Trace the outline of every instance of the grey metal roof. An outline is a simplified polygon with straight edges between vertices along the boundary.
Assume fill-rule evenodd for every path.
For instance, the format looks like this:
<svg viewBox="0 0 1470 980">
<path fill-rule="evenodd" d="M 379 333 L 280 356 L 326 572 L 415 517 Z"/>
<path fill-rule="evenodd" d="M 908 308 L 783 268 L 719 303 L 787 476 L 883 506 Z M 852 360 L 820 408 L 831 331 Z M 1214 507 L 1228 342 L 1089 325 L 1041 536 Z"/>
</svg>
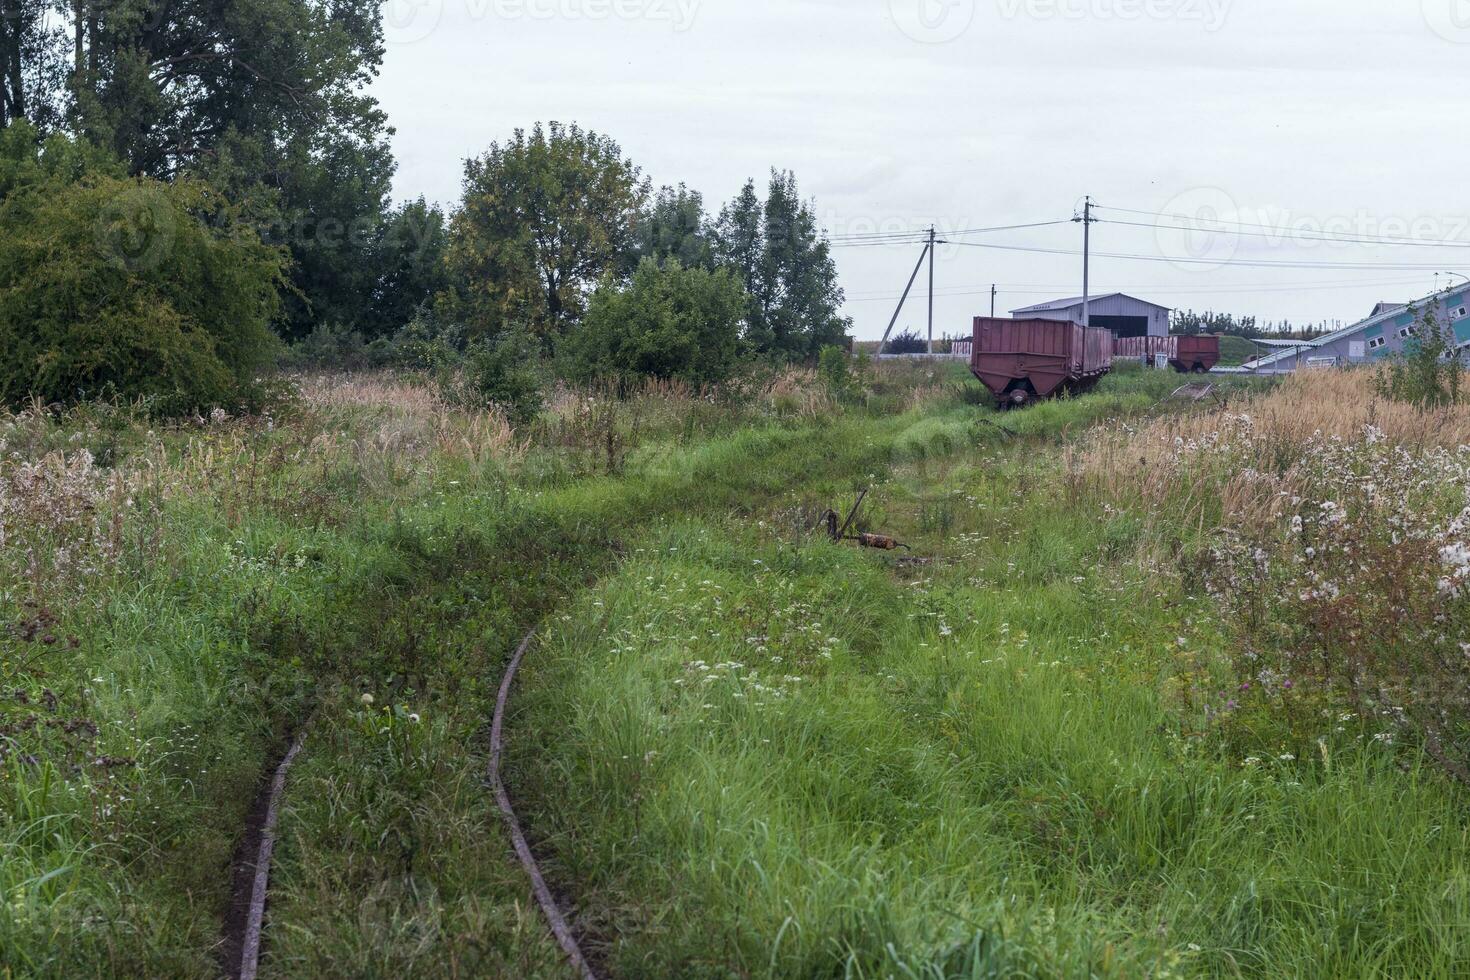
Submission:
<svg viewBox="0 0 1470 980">
<path fill-rule="evenodd" d="M 1320 347 L 1322 343 L 1321 339 L 1311 340 L 1302 340 L 1286 339 L 1280 340 L 1260 338 L 1247 338 L 1253 344 L 1266 347 L 1291 349 Z"/>
<path fill-rule="evenodd" d="M 1463 294 L 1465 289 L 1464 285 L 1443 290 L 1401 307 L 1388 310 L 1360 321 L 1345 328 L 1318 338 L 1313 342 L 1318 346 L 1323 346 L 1376 326 L 1384 324 L 1398 317 L 1409 306 L 1422 308 L 1431 303 L 1437 303 L 1453 294 Z M 1293 350 L 1289 349 L 1275 354 L 1264 356 L 1252 362 L 1258 367 L 1276 363 L 1293 355 Z"/>
<path fill-rule="evenodd" d="M 1050 311 L 1069 308 L 1081 305 L 1085 298 L 1081 296 L 1056 300 L 1012 310 L 1013 314 Z M 1173 310 L 1168 307 L 1119 292 L 1093 295 L 1086 298 L 1088 302 L 1092 303 L 1115 297 L 1122 297 L 1149 306 L 1165 310 Z"/>
</svg>

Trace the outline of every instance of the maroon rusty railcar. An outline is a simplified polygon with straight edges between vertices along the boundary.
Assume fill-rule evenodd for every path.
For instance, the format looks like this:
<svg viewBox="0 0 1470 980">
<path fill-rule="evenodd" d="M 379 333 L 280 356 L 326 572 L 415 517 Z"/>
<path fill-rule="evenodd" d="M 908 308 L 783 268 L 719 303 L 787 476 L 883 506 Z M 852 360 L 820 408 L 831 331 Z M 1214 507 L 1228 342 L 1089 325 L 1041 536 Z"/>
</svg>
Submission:
<svg viewBox="0 0 1470 980">
<path fill-rule="evenodd" d="M 1116 339 L 1114 345 L 1114 358 L 1138 358 L 1153 366 L 1157 357 L 1162 356 L 1173 369 L 1182 373 L 1204 373 L 1214 368 L 1220 361 L 1220 340 L 1218 336 L 1148 336 Z"/>
<path fill-rule="evenodd" d="M 1145 361 L 1149 367 L 1154 366 L 1156 356 L 1163 354 L 1167 362 L 1172 362 L 1177 355 L 1179 337 L 1167 336 L 1139 336 L 1126 338 L 1115 338 L 1114 347 L 1114 359 L 1137 359 Z"/>
<path fill-rule="evenodd" d="M 1182 373 L 1206 373 L 1213 369 L 1220 361 L 1220 337 L 1211 335 L 1177 337 L 1177 349 L 1170 361 L 1171 367 Z"/>
<path fill-rule="evenodd" d="M 1061 391 L 1080 393 L 1089 390 L 1112 369 L 1113 337 L 1109 329 L 1087 328 L 1073 322 L 1039 319 L 1018 320 L 977 317 L 974 322 L 974 342 L 971 360 L 971 371 L 995 396 L 1001 406 L 1020 407 L 1035 399 L 1047 398 Z"/>
</svg>

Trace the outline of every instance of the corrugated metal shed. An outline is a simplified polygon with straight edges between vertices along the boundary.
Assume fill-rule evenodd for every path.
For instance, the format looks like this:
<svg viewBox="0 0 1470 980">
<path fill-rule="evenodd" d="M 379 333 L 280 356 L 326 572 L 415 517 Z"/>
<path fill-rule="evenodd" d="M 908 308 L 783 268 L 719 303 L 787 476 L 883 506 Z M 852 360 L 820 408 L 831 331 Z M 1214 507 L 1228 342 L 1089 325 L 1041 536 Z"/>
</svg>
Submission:
<svg viewBox="0 0 1470 980">
<path fill-rule="evenodd" d="M 1087 304 L 1092 325 L 1109 328 L 1120 337 L 1151 336 L 1168 336 L 1170 308 L 1125 294 L 1116 292 L 1091 297 Z M 1083 323 L 1083 298 L 1079 296 L 1055 300 L 1011 311 L 1015 319 L 1035 318 L 1068 321 Z"/>
</svg>

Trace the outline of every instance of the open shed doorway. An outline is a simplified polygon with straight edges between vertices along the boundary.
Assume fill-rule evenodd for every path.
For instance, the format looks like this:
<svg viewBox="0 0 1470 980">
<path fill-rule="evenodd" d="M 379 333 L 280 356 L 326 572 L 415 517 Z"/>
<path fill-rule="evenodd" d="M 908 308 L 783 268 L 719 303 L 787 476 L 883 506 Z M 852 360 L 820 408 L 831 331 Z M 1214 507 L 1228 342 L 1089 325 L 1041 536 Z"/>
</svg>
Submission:
<svg viewBox="0 0 1470 980">
<path fill-rule="evenodd" d="M 1119 338 L 1145 337 L 1149 335 L 1149 318 L 1145 316 L 1119 316 L 1091 315 L 1090 320 L 1090 326 L 1109 329 Z"/>
</svg>

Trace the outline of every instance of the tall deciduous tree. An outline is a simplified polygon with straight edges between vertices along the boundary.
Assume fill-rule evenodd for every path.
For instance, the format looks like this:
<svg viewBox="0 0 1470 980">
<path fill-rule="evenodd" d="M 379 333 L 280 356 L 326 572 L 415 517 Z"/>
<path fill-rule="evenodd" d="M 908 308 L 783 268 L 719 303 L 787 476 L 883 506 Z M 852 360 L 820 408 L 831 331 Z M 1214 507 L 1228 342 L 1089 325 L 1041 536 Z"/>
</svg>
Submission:
<svg viewBox="0 0 1470 980">
<path fill-rule="evenodd" d="M 563 332 L 582 316 L 588 292 L 606 273 L 625 271 L 633 254 L 638 216 L 648 193 L 647 183 L 616 142 L 591 131 L 554 122 L 519 131 L 505 144 L 493 144 L 483 156 L 466 161 L 463 204 L 452 223 L 450 260 L 462 283 L 457 311 L 476 333 L 498 333 L 509 323 L 523 322 L 544 339 Z"/>
<path fill-rule="evenodd" d="M 61 97 L 67 66 L 64 34 L 50 16 L 53 0 L 0 0 L 0 129 L 19 119 L 27 119 L 45 131 L 53 129 L 60 121 Z"/>
<path fill-rule="evenodd" d="M 449 288 L 450 278 L 446 262 L 448 239 L 447 219 L 442 211 L 422 198 L 406 203 L 391 213 L 377 244 L 375 293 L 370 314 L 359 326 L 360 333 L 370 339 L 389 335 L 412 320 L 426 302 Z"/>
<path fill-rule="evenodd" d="M 393 165 L 385 116 L 365 90 L 383 59 L 380 4 L 373 0 L 53 0 L 69 44 L 70 127 L 79 134 L 119 155 L 132 174 L 167 179 L 183 174 L 202 177 L 234 199 L 244 201 L 272 241 L 290 246 L 293 284 L 286 310 L 288 335 L 304 333 L 313 322 L 328 320 L 351 325 L 364 316 L 373 290 L 372 254 L 382 229 Z"/>
<path fill-rule="evenodd" d="M 721 264 L 733 269 L 746 285 L 753 300 L 760 305 L 758 294 L 763 253 L 765 249 L 765 236 L 761 201 L 757 193 L 754 180 L 749 180 L 737 197 L 723 208 L 717 222 L 715 234 L 716 257 Z"/>
<path fill-rule="evenodd" d="M 811 207 L 801 199 L 794 173 L 772 171 L 766 202 L 760 202 L 752 180 L 722 212 L 717 230 L 717 259 L 741 275 L 751 298 L 747 339 L 756 351 L 780 357 L 807 359 L 815 357 L 824 345 L 840 343 L 851 322 L 838 314 L 843 299 L 829 245 L 821 234 Z"/>
<path fill-rule="evenodd" d="M 676 259 L 684 266 L 713 269 L 715 263 L 711 229 L 704 211 L 702 195 L 681 184 L 676 188 L 664 186 L 641 216 L 637 230 L 637 254 L 640 259 L 649 258 L 661 263 L 671 258 Z"/>
</svg>

